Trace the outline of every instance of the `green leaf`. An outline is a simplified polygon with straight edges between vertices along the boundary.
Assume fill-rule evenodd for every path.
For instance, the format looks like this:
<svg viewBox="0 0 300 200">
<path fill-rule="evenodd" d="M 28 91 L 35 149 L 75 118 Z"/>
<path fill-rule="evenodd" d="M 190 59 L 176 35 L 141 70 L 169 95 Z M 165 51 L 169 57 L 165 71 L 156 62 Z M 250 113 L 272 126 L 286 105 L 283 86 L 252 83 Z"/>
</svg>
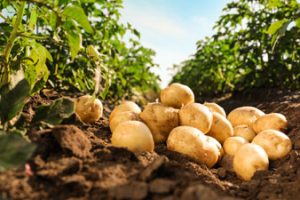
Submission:
<svg viewBox="0 0 300 200">
<path fill-rule="evenodd" d="M 35 27 L 37 20 L 38 17 L 37 12 L 36 6 L 34 6 L 31 10 L 29 22 L 28 26 L 29 30 L 33 31 Z"/>
<path fill-rule="evenodd" d="M 284 20 L 275 21 L 277 22 L 272 23 L 266 32 L 267 33 L 271 35 L 272 35 L 278 32 L 278 30 L 280 30 L 285 23 L 287 23 L 288 20 L 286 19 L 282 19 Z"/>
<path fill-rule="evenodd" d="M 78 33 L 71 30 L 70 31 L 66 31 L 66 36 L 68 40 L 68 43 L 70 48 L 72 60 L 74 60 L 80 50 L 81 46 L 82 39 L 80 38 L 82 38 L 81 34 Z"/>
<path fill-rule="evenodd" d="M 27 80 L 25 79 L 24 79 L 18 83 L 14 88 L 2 96 L 1 95 L 0 108 L 0 114 L 2 123 L 4 123 L 10 120 L 18 114 L 23 108 L 25 104 L 26 100 L 29 96 L 30 94 L 31 88 Z"/>
<path fill-rule="evenodd" d="M 37 110 L 33 120 L 35 123 L 42 122 L 53 125 L 57 125 L 61 123 L 64 119 L 69 118 L 75 111 L 75 106 L 73 101 L 69 98 L 62 98 L 55 100 L 51 105 L 47 106 L 40 106 Z"/>
<path fill-rule="evenodd" d="M 88 20 L 88 18 L 85 14 L 83 9 L 79 6 L 73 5 L 69 5 L 64 9 L 63 14 L 68 18 L 74 20 L 83 28 L 84 28 L 86 32 L 91 33 L 93 32 L 93 30 Z"/>
<path fill-rule="evenodd" d="M 300 28 L 300 18 L 297 18 L 295 21 L 296 26 Z"/>
<path fill-rule="evenodd" d="M 4 170 L 18 167 L 25 163 L 31 156 L 35 149 L 35 145 L 25 140 L 21 135 L 21 134 L 12 133 L 8 133 L 1 131 L 0 138 L 0 171 Z"/>
</svg>

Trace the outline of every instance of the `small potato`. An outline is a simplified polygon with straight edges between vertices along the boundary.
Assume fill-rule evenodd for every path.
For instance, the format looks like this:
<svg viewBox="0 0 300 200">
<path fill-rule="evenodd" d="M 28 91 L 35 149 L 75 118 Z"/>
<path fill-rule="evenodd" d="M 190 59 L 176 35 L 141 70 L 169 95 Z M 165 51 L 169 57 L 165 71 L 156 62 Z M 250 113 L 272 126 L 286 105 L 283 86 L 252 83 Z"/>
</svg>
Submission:
<svg viewBox="0 0 300 200">
<path fill-rule="evenodd" d="M 269 129 L 259 133 L 253 140 L 252 143 L 254 143 L 262 147 L 266 152 L 267 153 L 270 160 L 275 160 L 283 157 L 287 155 L 290 151 L 292 147 L 292 145 L 291 141 L 288 136 L 281 132 L 276 130 Z"/>
<path fill-rule="evenodd" d="M 116 128 L 112 134 L 112 136 L 111 141 L 113 146 L 120 147 L 128 148 L 130 151 L 135 152 L 142 152 L 144 151 L 153 152 L 154 148 L 154 142 L 150 129 L 143 123 L 139 121 L 126 121 L 121 123 L 116 127 Z"/>
<path fill-rule="evenodd" d="M 258 109 L 254 107 L 246 106 L 242 107 L 237 108 L 230 112 L 227 118 L 231 123 L 233 127 L 240 125 L 246 125 L 250 127 L 251 128 L 253 128 L 253 124 L 256 120 L 257 119 L 262 116 L 266 114 L 265 113 Z"/>
<path fill-rule="evenodd" d="M 251 142 L 256 135 L 256 134 L 253 129 L 246 125 L 239 125 L 235 127 L 234 128 L 234 136 L 239 136 L 244 138 L 249 142 Z"/>
<path fill-rule="evenodd" d="M 103 106 L 100 100 L 92 96 L 88 95 L 86 95 L 79 97 L 75 102 L 75 113 L 78 118 L 81 122 L 88 123 L 94 123 L 99 120 L 102 116 L 103 112 Z"/>
<path fill-rule="evenodd" d="M 208 134 L 208 135 L 213 137 L 218 140 L 221 144 L 229 137 L 233 136 L 234 132 L 233 133 L 233 128 L 231 124 L 225 117 L 218 113 L 214 112 L 213 115 L 213 122 L 210 130 Z"/>
<path fill-rule="evenodd" d="M 160 103 L 151 103 L 147 105 L 146 105 L 143 111 L 139 115 L 142 120 L 150 129 L 152 133 L 155 143 L 165 142 L 166 141 L 171 130 L 179 125 L 179 121 L 178 110 L 171 107 L 168 107 Z"/>
<path fill-rule="evenodd" d="M 180 108 L 184 105 L 195 102 L 194 101 L 194 94 L 192 90 L 187 86 L 179 83 L 173 83 L 166 88 L 161 91 L 160 95 L 160 99 L 162 103 L 162 104 L 176 108 Z"/>
<path fill-rule="evenodd" d="M 140 107 L 135 103 L 131 101 L 123 101 L 122 103 L 114 108 L 109 117 L 109 122 L 111 121 L 113 117 L 119 113 L 126 111 L 131 111 L 136 113 L 140 113 L 141 111 Z"/>
<path fill-rule="evenodd" d="M 199 163 L 206 164 L 210 168 L 214 166 L 219 160 L 220 152 L 217 146 L 212 142 L 207 142 L 207 138 L 202 132 L 195 128 L 187 126 L 180 126 L 172 130 L 167 140 L 167 147 L 169 150 L 177 152 L 188 156 L 192 158 Z"/>
<path fill-rule="evenodd" d="M 225 153 L 229 155 L 234 156 L 238 149 L 243 145 L 249 142 L 245 139 L 245 138 L 237 136 L 233 136 L 235 137 L 231 137 L 227 138 L 223 144 L 223 146 Z"/>
<path fill-rule="evenodd" d="M 288 123 L 286 117 L 283 115 L 279 113 L 269 113 L 271 114 L 267 114 L 260 117 L 254 122 L 253 127 L 254 131 L 257 133 L 268 129 L 272 129 L 276 130 L 281 131 L 287 128 Z"/>
<path fill-rule="evenodd" d="M 219 141 L 212 137 L 208 136 L 206 136 L 206 142 L 209 143 L 213 143 L 211 144 L 216 145 L 219 151 L 219 157 L 218 161 L 220 161 L 222 158 L 224 154 L 224 151 L 222 146 L 219 142 Z"/>
<path fill-rule="evenodd" d="M 233 163 L 233 167 L 236 174 L 244 180 L 247 181 L 251 180 L 256 171 L 263 170 L 267 170 L 269 165 L 269 162 L 267 154 L 264 150 L 263 148 L 258 145 L 252 143 L 248 143 L 240 147 L 234 156 Z"/>
<path fill-rule="evenodd" d="M 211 111 L 205 106 L 201 104 L 197 103 L 191 103 L 182 107 L 179 112 L 180 124 L 183 125 L 195 127 L 204 133 L 208 133 L 212 125 L 213 119 L 213 115 Z"/>
<path fill-rule="evenodd" d="M 140 121 L 139 115 L 137 113 L 130 111 L 124 111 L 126 112 L 122 112 L 117 115 L 114 116 L 109 124 L 111 132 L 113 132 L 118 125 L 123 122 L 128 121 Z"/>
<path fill-rule="evenodd" d="M 226 117 L 226 113 L 224 109 L 219 105 L 215 103 L 213 103 L 205 102 L 203 105 L 207 106 L 212 112 L 216 112 L 220 114 L 225 117 Z"/>
</svg>

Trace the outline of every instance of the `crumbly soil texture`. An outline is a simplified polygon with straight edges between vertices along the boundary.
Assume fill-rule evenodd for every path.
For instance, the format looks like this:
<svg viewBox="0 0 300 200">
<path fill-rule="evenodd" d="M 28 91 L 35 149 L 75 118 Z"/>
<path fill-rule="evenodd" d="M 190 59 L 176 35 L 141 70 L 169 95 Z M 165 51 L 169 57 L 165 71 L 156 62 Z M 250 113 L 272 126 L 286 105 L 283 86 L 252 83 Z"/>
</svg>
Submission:
<svg viewBox="0 0 300 200">
<path fill-rule="evenodd" d="M 255 106 L 266 112 L 278 112 L 284 114 L 289 122 L 289 128 L 286 133 L 291 138 L 293 145 L 292 151 L 284 158 L 270 162 L 269 170 L 257 172 L 252 180 L 247 182 L 241 180 L 232 172 L 229 160 L 223 160 L 211 170 L 182 155 L 168 151 L 165 144 L 157 145 L 153 153 L 146 153 L 135 154 L 125 149 L 112 147 L 110 141 L 111 133 L 108 126 L 107 118 L 110 112 L 111 105 L 106 104 L 104 117 L 94 125 L 84 125 L 77 121 L 75 117 L 66 121 L 62 125 L 42 130 L 32 127 L 28 133 L 29 139 L 38 145 L 36 151 L 30 160 L 24 166 L 17 169 L 0 173 L 0 199 L 132 199 L 157 199 L 162 200 L 181 199 L 188 200 L 199 199 L 203 200 L 257 199 L 285 199 L 290 200 L 299 199 L 300 193 L 300 92 L 282 92 L 275 90 L 254 91 L 251 95 L 234 95 L 229 99 L 219 102 L 228 112 L 237 106 L 248 105 Z M 58 95 L 42 94 L 33 98 L 27 105 L 23 114 L 29 120 L 38 104 L 51 102 Z"/>
</svg>

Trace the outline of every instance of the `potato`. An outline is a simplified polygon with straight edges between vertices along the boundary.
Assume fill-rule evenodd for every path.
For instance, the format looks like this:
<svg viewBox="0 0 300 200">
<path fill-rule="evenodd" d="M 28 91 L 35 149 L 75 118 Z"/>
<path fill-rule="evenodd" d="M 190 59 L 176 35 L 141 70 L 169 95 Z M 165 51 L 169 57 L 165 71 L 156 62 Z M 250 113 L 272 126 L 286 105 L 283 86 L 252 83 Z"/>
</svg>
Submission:
<svg viewBox="0 0 300 200">
<path fill-rule="evenodd" d="M 237 125 L 239 126 L 234 127 L 234 136 L 239 136 L 244 138 L 249 142 L 251 142 L 256 135 L 256 134 L 253 129 L 246 125 Z"/>
<path fill-rule="evenodd" d="M 111 141 L 113 146 L 120 147 L 128 148 L 130 151 L 135 152 L 141 152 L 145 151 L 152 152 L 154 151 L 154 142 L 150 129 L 143 123 L 139 121 L 127 121 L 120 123 L 116 128 L 112 134 Z"/>
<path fill-rule="evenodd" d="M 217 146 L 212 142 L 207 142 L 207 137 L 202 132 L 195 128 L 187 126 L 180 126 L 172 130 L 167 140 L 167 147 L 169 150 L 177 152 L 188 156 L 192 158 L 199 163 L 206 164 L 210 168 L 214 166 L 218 161 L 220 156 L 220 152 Z"/>
<path fill-rule="evenodd" d="M 195 127 L 204 133 L 208 133 L 212 125 L 213 119 L 213 115 L 211 111 L 205 106 L 201 104 L 197 103 L 191 103 L 184 106 L 180 109 L 179 114 L 180 124 L 183 125 Z"/>
<path fill-rule="evenodd" d="M 233 127 L 240 125 L 246 125 L 252 128 L 253 124 L 256 120 L 257 119 L 265 114 L 265 113 L 258 109 L 253 107 L 247 106 L 243 106 L 245 107 L 241 107 L 237 108 L 230 112 L 227 118 L 231 123 Z"/>
<path fill-rule="evenodd" d="M 245 138 L 237 136 L 233 136 L 235 137 L 231 137 L 227 138 L 223 144 L 223 146 L 225 153 L 229 155 L 234 156 L 238 149 L 243 145 L 249 142 L 245 139 Z"/>
<path fill-rule="evenodd" d="M 179 121 L 178 110 L 174 108 L 166 106 L 160 103 L 151 103 L 146 106 L 145 107 L 143 111 L 139 115 L 142 120 L 150 129 L 152 133 L 155 143 L 164 142 L 166 141 L 171 130 L 179 125 Z"/>
<path fill-rule="evenodd" d="M 212 137 L 208 136 L 206 136 L 206 142 L 208 143 L 212 143 L 210 144 L 216 145 L 219 151 L 219 157 L 218 161 L 220 161 L 222 158 L 224 154 L 224 151 L 222 146 L 219 142 L 219 141 Z"/>
<path fill-rule="evenodd" d="M 233 128 L 231 124 L 225 117 L 218 113 L 214 112 L 213 115 L 213 120 L 211 128 L 209 132 L 208 131 L 208 135 L 213 137 L 218 140 L 221 144 L 229 137 L 233 136 L 234 132 L 233 133 Z"/>
<path fill-rule="evenodd" d="M 123 122 L 128 121 L 140 121 L 139 115 L 136 113 L 132 111 L 124 111 L 126 112 L 122 112 L 118 114 L 113 117 L 109 124 L 111 132 L 113 132 L 118 125 Z"/>
<path fill-rule="evenodd" d="M 269 165 L 269 162 L 267 154 L 264 150 L 263 148 L 258 145 L 252 143 L 248 143 L 240 147 L 234 156 L 233 161 L 233 167 L 236 174 L 244 180 L 247 181 L 251 180 L 256 171 L 263 170 L 267 170 Z"/>
<path fill-rule="evenodd" d="M 160 100 L 162 103 L 162 104 L 176 108 L 180 108 L 184 105 L 195 102 L 194 101 L 194 94 L 192 90 L 187 86 L 179 83 L 173 83 L 166 88 L 161 91 L 160 96 Z"/>
<path fill-rule="evenodd" d="M 287 128 L 288 123 L 286 117 L 283 115 L 279 113 L 269 113 L 271 114 L 267 114 L 260 117 L 254 122 L 253 127 L 254 131 L 257 133 L 268 129 L 272 129 L 276 130 L 281 131 Z"/>
<path fill-rule="evenodd" d="M 270 160 L 275 160 L 283 157 L 287 155 L 290 151 L 292 147 L 292 145 L 291 141 L 288 136 L 281 132 L 276 130 L 269 129 L 259 133 L 253 140 L 252 143 L 254 143 L 262 147 L 266 152 L 267 153 Z"/>
<path fill-rule="evenodd" d="M 225 117 L 226 117 L 226 113 L 224 109 L 219 105 L 215 103 L 204 102 L 206 103 L 202 104 L 209 108 L 212 112 L 216 112 L 220 114 Z"/>
<path fill-rule="evenodd" d="M 131 101 L 123 101 L 122 103 L 114 108 L 109 117 L 109 122 L 111 121 L 113 117 L 119 113 L 127 111 L 131 111 L 136 113 L 140 113 L 141 111 L 140 107 L 135 103 Z"/>
<path fill-rule="evenodd" d="M 103 106 L 100 100 L 92 96 L 88 95 L 86 95 L 79 97 L 75 102 L 75 113 L 78 118 L 81 122 L 88 123 L 94 123 L 99 120 L 102 116 L 103 112 Z"/>
</svg>

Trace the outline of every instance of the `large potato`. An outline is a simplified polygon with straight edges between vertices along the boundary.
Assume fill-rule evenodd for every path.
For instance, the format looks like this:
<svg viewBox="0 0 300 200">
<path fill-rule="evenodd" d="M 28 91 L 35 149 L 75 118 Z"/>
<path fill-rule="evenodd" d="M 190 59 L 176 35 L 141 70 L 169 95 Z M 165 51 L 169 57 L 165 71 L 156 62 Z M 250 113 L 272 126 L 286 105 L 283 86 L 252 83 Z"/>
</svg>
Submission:
<svg viewBox="0 0 300 200">
<path fill-rule="evenodd" d="M 248 143 L 240 147 L 234 156 L 233 163 L 233 167 L 238 176 L 247 181 L 251 180 L 251 179 L 256 171 L 263 170 L 267 170 L 269 165 L 269 162 L 268 157 L 266 153 L 263 148 L 258 145 L 252 143 Z"/>
<path fill-rule="evenodd" d="M 212 142 L 207 142 L 207 138 L 202 132 L 195 128 L 187 126 L 180 126 L 172 130 L 167 140 L 167 147 L 169 150 L 177 152 L 188 156 L 192 158 L 199 163 L 205 164 L 209 167 L 213 167 L 218 161 L 220 156 L 220 151 L 217 146 Z"/>
<path fill-rule="evenodd" d="M 238 149 L 243 145 L 249 142 L 245 139 L 245 138 L 237 136 L 233 136 L 235 137 L 231 137 L 227 138 L 223 144 L 223 146 L 225 153 L 231 156 L 234 156 Z"/>
<path fill-rule="evenodd" d="M 203 105 L 207 106 L 212 112 L 216 112 L 220 114 L 225 117 L 226 117 L 226 113 L 224 109 L 219 105 L 215 103 L 213 103 L 205 102 Z"/>
<path fill-rule="evenodd" d="M 171 107 L 166 106 L 160 103 L 149 103 L 139 115 L 142 120 L 150 129 L 153 135 L 154 141 L 157 143 L 166 141 L 168 136 L 172 129 L 178 126 L 179 125 L 179 121 L 178 110 Z"/>
<path fill-rule="evenodd" d="M 180 108 L 184 105 L 195 102 L 194 101 L 194 96 L 193 92 L 188 86 L 178 83 L 173 83 L 166 88 L 161 91 L 160 95 L 160 99 L 163 104 L 169 106 L 176 108 Z"/>
<path fill-rule="evenodd" d="M 122 103 L 114 108 L 109 117 L 109 122 L 111 121 L 113 117 L 119 113 L 127 111 L 131 111 L 136 113 L 140 113 L 141 111 L 140 107 L 135 103 L 131 101 L 123 101 Z"/>
<path fill-rule="evenodd" d="M 218 140 L 221 144 L 229 137 L 233 136 L 234 132 L 233 133 L 233 128 L 231 124 L 225 117 L 218 113 L 214 112 L 213 115 L 213 122 L 210 130 L 208 134 L 208 135 L 213 137 Z"/>
<path fill-rule="evenodd" d="M 195 127 L 204 133 L 208 133 L 212 125 L 213 119 L 213 115 L 211 111 L 205 106 L 201 104 L 197 103 L 191 103 L 182 107 L 179 112 L 180 124 L 183 125 Z"/>
<path fill-rule="evenodd" d="M 86 95 L 79 97 L 75 102 L 75 113 L 79 120 L 85 123 L 93 123 L 99 120 L 101 117 L 103 113 L 103 106 L 100 100 L 92 96 L 88 95 Z"/>
<path fill-rule="evenodd" d="M 253 129 L 246 125 L 239 125 L 235 127 L 234 128 L 234 136 L 239 136 L 244 138 L 248 141 L 251 142 L 256 135 L 256 134 Z"/>
<path fill-rule="evenodd" d="M 246 125 L 250 127 L 251 128 L 253 127 L 253 123 L 260 117 L 264 115 L 265 113 L 258 109 L 254 107 L 246 106 L 242 107 L 237 108 L 230 112 L 227 118 L 231 123 L 233 127 L 240 125 Z"/>
<path fill-rule="evenodd" d="M 140 152 L 147 151 L 152 152 L 154 149 L 154 141 L 151 132 L 147 126 L 143 123 L 139 121 L 127 121 L 120 123 L 116 128 L 112 134 L 112 136 L 111 141 L 113 146 L 120 147 L 128 148 L 130 151 L 135 152 Z"/>
<path fill-rule="evenodd" d="M 109 124 L 111 132 L 113 132 L 118 125 L 123 122 L 128 121 L 140 121 L 139 115 L 137 113 L 130 111 L 127 111 L 119 113 L 113 117 Z"/>
<path fill-rule="evenodd" d="M 267 153 L 270 160 L 275 160 L 283 157 L 287 155 L 290 151 L 292 147 L 292 145 L 291 141 L 288 136 L 281 132 L 276 130 L 269 129 L 259 133 L 253 140 L 252 143 L 254 143 L 262 147 L 266 152 Z"/>
<path fill-rule="evenodd" d="M 267 114 L 260 117 L 254 122 L 253 127 L 254 131 L 257 133 L 268 129 L 272 129 L 276 130 L 281 131 L 287 128 L 288 123 L 286 117 L 283 115 L 279 113 L 269 113 L 271 114 Z"/>
</svg>

